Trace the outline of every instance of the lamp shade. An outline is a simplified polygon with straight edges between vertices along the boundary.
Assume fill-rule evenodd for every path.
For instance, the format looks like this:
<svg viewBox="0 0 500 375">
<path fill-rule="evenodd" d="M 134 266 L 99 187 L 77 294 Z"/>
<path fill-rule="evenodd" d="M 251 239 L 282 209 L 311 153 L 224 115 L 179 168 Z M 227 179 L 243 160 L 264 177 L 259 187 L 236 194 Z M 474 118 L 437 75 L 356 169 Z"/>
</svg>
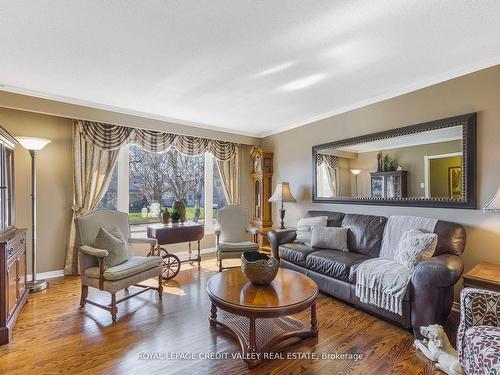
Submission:
<svg viewBox="0 0 500 375">
<path fill-rule="evenodd" d="M 275 202 L 279 203 L 286 202 L 296 202 L 295 198 L 293 196 L 290 191 L 289 183 L 287 182 L 282 182 L 277 184 L 275 190 L 273 194 L 269 199 L 268 201 L 271 202 Z"/>
<path fill-rule="evenodd" d="M 40 138 L 34 137 L 18 136 L 20 137 L 16 137 L 17 141 L 21 144 L 21 146 L 28 150 L 37 151 L 41 150 L 43 148 L 48 144 L 51 143 L 51 140 Z"/>
<path fill-rule="evenodd" d="M 350 172 L 354 175 L 359 175 L 361 172 L 361 170 L 359 169 L 351 169 Z"/>
<path fill-rule="evenodd" d="M 492 200 L 489 202 L 487 204 L 483 209 L 483 211 L 488 212 L 500 212 L 500 186 Z"/>
</svg>

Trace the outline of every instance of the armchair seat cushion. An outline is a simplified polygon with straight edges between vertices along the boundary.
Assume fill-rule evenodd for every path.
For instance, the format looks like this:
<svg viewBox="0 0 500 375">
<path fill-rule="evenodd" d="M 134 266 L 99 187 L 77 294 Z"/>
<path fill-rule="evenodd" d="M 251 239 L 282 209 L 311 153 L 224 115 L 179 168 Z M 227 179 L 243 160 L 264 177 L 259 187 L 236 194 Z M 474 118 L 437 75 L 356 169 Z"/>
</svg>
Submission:
<svg viewBox="0 0 500 375">
<path fill-rule="evenodd" d="M 349 281 L 350 268 L 370 259 L 370 257 L 360 253 L 347 252 L 338 250 L 324 249 L 315 252 L 306 257 L 306 268 L 308 269 L 322 274 L 328 276 L 345 281 Z"/>
<path fill-rule="evenodd" d="M 466 361 L 463 364 L 466 370 L 467 374 L 495 374 L 500 373 L 500 327 L 486 326 L 473 326 L 466 330 L 464 338 L 464 349 L 463 358 Z"/>
<path fill-rule="evenodd" d="M 259 245 L 253 242 L 249 241 L 242 241 L 240 242 L 220 242 L 218 245 L 218 251 L 223 252 L 234 252 L 239 250 L 244 251 L 258 251 L 259 249 Z"/>
<path fill-rule="evenodd" d="M 103 275 L 105 279 L 111 281 L 120 280 L 143 272 L 161 266 L 163 258 L 155 256 L 146 257 L 142 256 L 133 256 L 123 263 L 112 267 L 106 268 Z M 92 278 L 99 279 L 100 276 L 99 267 L 90 267 L 85 270 L 85 276 Z"/>
</svg>

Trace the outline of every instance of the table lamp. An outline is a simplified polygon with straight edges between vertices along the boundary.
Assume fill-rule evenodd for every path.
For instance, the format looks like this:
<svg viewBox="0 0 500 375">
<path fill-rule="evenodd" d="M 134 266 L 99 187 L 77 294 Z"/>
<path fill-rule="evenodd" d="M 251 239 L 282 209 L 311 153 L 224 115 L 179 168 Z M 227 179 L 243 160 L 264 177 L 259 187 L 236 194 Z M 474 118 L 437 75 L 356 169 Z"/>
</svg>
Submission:
<svg viewBox="0 0 500 375">
<path fill-rule="evenodd" d="M 268 202 L 281 203 L 280 213 L 281 223 L 280 229 L 285 229 L 284 223 L 285 211 L 284 206 L 284 202 L 296 203 L 295 199 L 291 194 L 288 182 L 282 182 L 277 184 L 273 195 L 269 198 Z"/>
<path fill-rule="evenodd" d="M 36 243 L 36 187 L 36 153 L 52 141 L 41 138 L 19 136 L 21 137 L 16 137 L 17 141 L 21 144 L 21 146 L 28 150 L 31 156 L 31 183 L 32 217 L 32 279 L 27 284 L 28 290 L 32 293 L 47 289 L 48 285 L 48 282 L 44 280 L 36 280 L 36 273 L 37 254 Z"/>
<path fill-rule="evenodd" d="M 495 195 L 486 205 L 483 209 L 484 212 L 500 212 L 500 187 L 499 187 Z"/>
</svg>

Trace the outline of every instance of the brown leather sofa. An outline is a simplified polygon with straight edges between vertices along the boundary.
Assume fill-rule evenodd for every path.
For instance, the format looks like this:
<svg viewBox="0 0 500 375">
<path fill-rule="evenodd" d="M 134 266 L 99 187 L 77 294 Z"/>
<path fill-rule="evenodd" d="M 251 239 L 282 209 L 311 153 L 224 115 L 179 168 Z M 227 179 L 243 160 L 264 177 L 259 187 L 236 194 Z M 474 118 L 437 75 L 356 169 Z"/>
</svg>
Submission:
<svg viewBox="0 0 500 375">
<path fill-rule="evenodd" d="M 345 301 L 359 308 L 396 323 L 408 329 L 430 324 L 444 324 L 452 307 L 455 283 L 460 279 L 463 271 L 463 262 L 459 256 L 464 250 L 466 235 L 464 227 L 460 224 L 439 220 L 434 231 L 438 236 L 438 243 L 434 256 L 429 260 L 419 263 L 414 271 L 404 299 L 402 316 L 360 301 L 355 294 L 356 269 L 363 261 L 378 256 L 387 219 L 383 216 L 363 215 L 324 211 L 308 211 L 305 216 L 328 216 L 328 226 L 341 227 L 349 227 L 348 236 L 348 252 L 328 249 L 313 248 L 304 244 L 294 243 L 296 236 L 296 230 L 272 231 L 268 233 L 273 256 L 280 259 L 280 266 L 300 272 L 312 278 L 318 285 L 320 291 Z"/>
</svg>

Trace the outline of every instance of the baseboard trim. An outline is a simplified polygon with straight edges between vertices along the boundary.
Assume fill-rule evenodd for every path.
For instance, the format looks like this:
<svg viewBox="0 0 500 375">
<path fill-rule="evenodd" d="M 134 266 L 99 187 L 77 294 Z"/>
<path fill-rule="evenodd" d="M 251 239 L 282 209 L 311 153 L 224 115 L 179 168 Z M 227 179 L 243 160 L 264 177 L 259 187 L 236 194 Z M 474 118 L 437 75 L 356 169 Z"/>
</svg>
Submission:
<svg viewBox="0 0 500 375">
<path fill-rule="evenodd" d="M 41 273 L 37 273 L 37 279 L 48 279 L 53 278 L 60 277 L 64 276 L 64 270 L 58 270 L 54 271 L 50 271 Z M 28 274 L 27 276 L 27 280 L 30 281 L 32 280 L 32 274 Z"/>
</svg>

